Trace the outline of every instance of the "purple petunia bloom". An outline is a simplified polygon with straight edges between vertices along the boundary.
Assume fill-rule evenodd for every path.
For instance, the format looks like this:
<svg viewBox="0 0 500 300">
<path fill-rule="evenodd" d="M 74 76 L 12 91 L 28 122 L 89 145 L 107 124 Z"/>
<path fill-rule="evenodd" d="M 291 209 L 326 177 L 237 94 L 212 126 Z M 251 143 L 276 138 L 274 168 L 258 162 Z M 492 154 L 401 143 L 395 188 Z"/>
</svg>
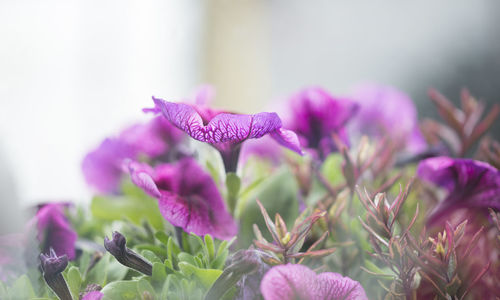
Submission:
<svg viewBox="0 0 500 300">
<path fill-rule="evenodd" d="M 461 208 L 477 208 L 484 209 L 487 214 L 487 208 L 493 208 L 500 211 L 500 171 L 486 163 L 469 159 L 455 159 L 448 157 L 436 157 L 421 161 L 417 170 L 418 177 L 425 181 L 431 182 L 447 190 L 448 194 L 445 199 L 441 201 L 433 211 L 428 219 L 428 223 L 431 224 L 444 219 L 450 213 Z"/>
<path fill-rule="evenodd" d="M 117 191 L 122 174 L 122 164 L 125 159 L 138 159 L 141 154 L 152 159 L 167 155 L 174 145 L 180 142 L 184 135 L 181 131 L 176 128 L 163 118 L 159 116 L 154 118 L 145 124 L 136 124 L 126 129 L 116 138 L 109 138 L 104 140 L 98 148 L 87 154 L 82 163 L 82 168 L 84 176 L 88 184 L 94 187 L 98 191 L 102 193 L 112 193 Z"/>
<path fill-rule="evenodd" d="M 266 274 L 262 280 L 260 288 L 265 300 L 278 300 L 307 299 L 316 300 L 339 299 L 368 299 L 363 288 L 360 283 L 337 273 L 328 272 L 317 274 L 306 266 L 293 264 L 274 266 Z"/>
<path fill-rule="evenodd" d="M 241 143 L 248 139 L 256 139 L 268 134 L 281 145 L 301 154 L 300 146 L 296 135 L 294 132 L 282 128 L 282 122 L 276 113 L 272 113 L 264 112 L 252 115 L 236 114 L 228 113 L 214 110 L 202 105 L 193 105 L 182 103 L 169 102 L 153 97 L 156 109 L 162 113 L 165 118 L 177 127 L 185 132 L 194 139 L 199 141 L 208 143 L 214 146 L 221 153 L 225 166 L 227 172 L 235 172 L 237 165 Z"/>
<path fill-rule="evenodd" d="M 198 235 L 210 234 L 221 239 L 227 239 L 233 237 L 237 232 L 237 226 L 225 207 L 224 202 L 211 176 L 202 170 L 195 160 L 191 158 L 184 158 L 173 164 L 165 164 L 157 166 L 153 169 L 147 165 L 131 162 L 128 166 L 132 181 L 152 196 L 158 199 L 160 211 L 164 218 L 173 225 L 182 228 L 187 232 L 192 232 Z"/>
<path fill-rule="evenodd" d="M 348 144 L 348 138 L 344 128 L 346 124 L 356 113 L 359 105 L 348 99 L 335 98 L 322 88 L 318 87 L 311 87 L 303 90 L 291 97 L 290 101 L 291 113 L 290 120 L 286 122 L 287 127 L 297 133 L 302 146 L 316 150 L 321 158 L 325 158 L 328 154 L 337 150 L 332 138 L 332 134 L 337 134 L 344 143 Z"/>
<path fill-rule="evenodd" d="M 75 259 L 75 245 L 77 238 L 77 233 L 72 228 L 64 213 L 64 204 L 56 203 L 50 203 L 40 208 L 31 222 L 31 224 L 36 223 L 37 233 L 37 238 L 40 243 L 41 253 L 48 253 L 50 248 L 53 248 L 55 252 L 58 256 L 66 255 L 70 259 Z"/>
<path fill-rule="evenodd" d="M 403 149 L 411 153 L 418 153 L 426 149 L 426 144 L 418 126 L 417 112 L 414 103 L 406 94 L 391 87 L 369 84 L 358 87 L 351 96 L 360 106 L 360 110 L 352 123 L 353 132 L 357 132 L 378 138 L 387 135 Z"/>
</svg>

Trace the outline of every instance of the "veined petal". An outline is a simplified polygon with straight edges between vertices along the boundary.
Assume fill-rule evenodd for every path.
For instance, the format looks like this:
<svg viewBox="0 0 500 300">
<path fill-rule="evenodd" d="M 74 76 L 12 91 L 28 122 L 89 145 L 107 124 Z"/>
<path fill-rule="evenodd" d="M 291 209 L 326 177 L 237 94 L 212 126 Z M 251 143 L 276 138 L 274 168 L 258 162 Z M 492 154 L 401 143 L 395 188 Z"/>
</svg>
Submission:
<svg viewBox="0 0 500 300">
<path fill-rule="evenodd" d="M 368 299 L 362 286 L 357 282 L 349 278 L 336 273 L 327 272 L 318 275 L 307 267 L 302 265 L 289 264 L 272 267 L 266 274 L 262 280 L 260 288 L 265 300 L 319 299 L 317 300 L 336 299 Z"/>
<path fill-rule="evenodd" d="M 151 195 L 158 199 L 160 212 L 166 220 L 175 226 L 181 227 L 187 232 L 192 232 L 199 235 L 211 234 L 219 239 L 228 239 L 237 234 L 237 226 L 226 208 L 223 200 L 211 176 L 201 169 L 193 158 L 184 158 L 174 164 L 165 164 L 157 166 L 154 170 L 138 163 L 129 163 L 129 168 L 133 182 Z"/>
<path fill-rule="evenodd" d="M 282 126 L 281 120 L 276 113 L 272 113 L 264 112 L 253 115 L 235 114 L 220 112 L 203 115 L 193 107 L 187 104 L 169 102 L 153 97 L 156 107 L 160 108 L 165 118 L 196 140 L 213 144 L 229 143 L 236 144 L 244 141 L 247 139 L 259 138 L 270 133 L 279 136 L 284 135 L 278 141 L 292 150 L 297 151 L 296 146 L 288 140 L 293 139 L 291 133 L 278 131 Z"/>
</svg>

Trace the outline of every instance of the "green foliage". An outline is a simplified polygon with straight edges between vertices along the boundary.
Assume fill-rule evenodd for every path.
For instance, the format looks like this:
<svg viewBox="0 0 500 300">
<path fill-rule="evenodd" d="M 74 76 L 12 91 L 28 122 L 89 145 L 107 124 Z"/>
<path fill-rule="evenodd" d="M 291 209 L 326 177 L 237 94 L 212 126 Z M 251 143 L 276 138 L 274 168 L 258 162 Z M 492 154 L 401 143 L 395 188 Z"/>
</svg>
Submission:
<svg viewBox="0 0 500 300">
<path fill-rule="evenodd" d="M 259 199 L 271 217 L 278 213 L 280 214 L 288 225 L 292 225 L 298 214 L 297 192 L 298 188 L 295 179 L 287 169 L 281 169 L 256 187 L 249 198 L 250 199 L 244 209 L 244 213 L 240 217 L 240 230 L 238 238 L 238 247 L 245 248 L 249 246 L 255 237 L 253 231 L 253 224 L 257 224 L 261 228 L 265 228 L 265 223 L 255 199 Z M 265 237 L 271 239 L 270 235 Z"/>
<path fill-rule="evenodd" d="M 164 220 L 159 211 L 157 200 L 152 198 L 147 195 L 140 189 L 130 184 L 124 184 L 124 196 L 95 196 L 92 200 L 90 208 L 92 215 L 99 220 L 110 221 L 121 220 L 126 219 L 137 225 L 141 225 L 144 220 L 148 221 L 155 229 L 160 230 L 164 228 Z"/>
</svg>

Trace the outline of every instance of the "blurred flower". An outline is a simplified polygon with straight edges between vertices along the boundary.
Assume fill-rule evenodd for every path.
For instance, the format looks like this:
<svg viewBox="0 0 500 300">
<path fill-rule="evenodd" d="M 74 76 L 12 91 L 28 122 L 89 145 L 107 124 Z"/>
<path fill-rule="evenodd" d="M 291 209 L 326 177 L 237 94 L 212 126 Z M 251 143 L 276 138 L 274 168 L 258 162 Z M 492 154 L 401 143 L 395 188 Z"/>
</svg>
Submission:
<svg viewBox="0 0 500 300">
<path fill-rule="evenodd" d="M 221 154 L 227 172 L 234 172 L 236 171 L 240 148 L 241 143 L 248 139 L 253 139 L 262 137 L 268 134 L 276 141 L 283 146 L 288 148 L 298 153 L 302 153 L 300 147 L 296 134 L 292 131 L 283 129 L 281 120 L 276 113 L 272 113 L 264 112 L 253 115 L 235 114 L 217 111 L 201 105 L 193 105 L 181 103 L 175 103 L 152 97 L 155 104 L 155 109 L 161 111 L 164 117 L 177 127 L 185 132 L 194 139 L 199 141 L 208 143 L 214 146 Z"/>
<path fill-rule="evenodd" d="M 423 180 L 433 183 L 447 190 L 448 194 L 445 199 L 441 201 L 432 212 L 428 219 L 428 224 L 432 224 L 438 221 L 444 221 L 449 214 L 461 208 L 478 208 L 485 211 L 486 216 L 488 207 L 496 210 L 500 210 L 500 171 L 486 163 L 469 159 L 455 159 L 447 157 L 434 157 L 420 162 L 417 171 L 418 176 Z"/>
<path fill-rule="evenodd" d="M 285 125 L 298 134 L 302 146 L 316 150 L 320 158 L 325 158 L 328 154 L 338 150 L 332 138 L 332 134 L 336 134 L 347 145 L 349 141 L 344 126 L 357 112 L 359 108 L 357 104 L 352 101 L 347 99 L 335 98 L 326 91 L 319 87 L 309 87 L 292 96 L 290 99 L 291 116 Z"/>
<path fill-rule="evenodd" d="M 19 275 L 26 271 L 26 268 L 24 260 L 24 236 L 20 234 L 8 234 L 10 235 L 0 236 L 0 281 L 6 282 L 12 279 L 16 279 Z"/>
<path fill-rule="evenodd" d="M 101 300 L 104 295 L 99 291 L 92 291 L 87 293 L 83 296 L 82 300 Z"/>
<path fill-rule="evenodd" d="M 100 146 L 86 155 L 82 163 L 82 170 L 87 183 L 92 186 L 98 191 L 102 193 L 111 193 L 116 192 L 122 175 L 122 164 L 124 159 L 137 159 L 142 155 L 152 159 L 161 157 L 168 161 L 171 160 L 168 156 L 172 156 L 173 152 L 173 146 L 180 142 L 184 134 L 165 120 L 162 116 L 157 116 L 145 124 L 136 124 L 126 129 L 116 138 L 108 138 L 103 141 Z"/>
<path fill-rule="evenodd" d="M 61 300 L 73 300 L 70 292 L 62 273 L 68 265 L 68 259 L 67 255 L 58 256 L 55 251 L 51 248 L 48 255 L 40 254 L 41 267 L 43 272 L 43 276 L 47 284 Z"/>
<path fill-rule="evenodd" d="M 418 126 L 417 112 L 414 104 L 410 98 L 402 92 L 391 87 L 372 84 L 359 86 L 351 96 L 360 106 L 360 110 L 351 123 L 353 132 L 356 132 L 379 138 L 387 135 L 394 142 L 398 143 L 400 147 L 408 152 L 417 153 L 425 150 L 426 144 Z"/>
<path fill-rule="evenodd" d="M 37 233 L 37 238 L 40 243 L 40 248 L 42 253 L 48 253 L 49 249 L 53 249 L 58 256 L 65 255 L 71 260 L 75 258 L 75 245 L 77 238 L 77 234 L 71 226 L 64 213 L 64 204 L 60 203 L 50 203 L 41 207 L 36 214 L 34 218 L 30 222 L 30 224 L 36 223 Z"/>
<path fill-rule="evenodd" d="M 336 273 L 328 272 L 322 273 L 318 275 L 313 271 L 305 266 L 301 265 L 288 264 L 273 267 L 267 272 L 262 281 L 260 287 L 265 300 L 320 299 L 368 299 L 363 288 L 360 283 L 349 278 Z"/>
<path fill-rule="evenodd" d="M 158 199 L 160 211 L 164 218 L 169 221 L 172 225 L 183 228 L 186 232 L 192 232 L 198 235 L 210 234 L 221 239 L 228 239 L 237 234 L 237 226 L 225 207 L 224 202 L 211 176 L 202 170 L 195 160 L 191 158 L 184 158 L 173 164 L 165 164 L 157 166 L 154 169 L 146 165 L 133 162 L 129 162 L 128 166 L 132 181 L 152 196 Z"/>
<path fill-rule="evenodd" d="M 144 258 L 139 255 L 135 252 L 126 247 L 126 240 L 124 236 L 119 232 L 115 231 L 112 235 L 112 239 L 110 241 L 106 236 L 104 239 L 104 245 L 107 251 L 111 253 L 115 258 L 118 261 L 123 265 L 138 271 L 144 274 L 151 276 L 152 274 L 152 264 Z"/>
</svg>

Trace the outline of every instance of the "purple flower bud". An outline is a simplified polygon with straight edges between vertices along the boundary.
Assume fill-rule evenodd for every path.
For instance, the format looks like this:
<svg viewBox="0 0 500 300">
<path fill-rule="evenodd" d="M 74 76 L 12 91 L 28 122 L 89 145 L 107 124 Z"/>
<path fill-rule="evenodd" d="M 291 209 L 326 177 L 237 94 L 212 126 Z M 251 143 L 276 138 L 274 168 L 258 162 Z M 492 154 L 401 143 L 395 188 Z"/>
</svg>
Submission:
<svg viewBox="0 0 500 300">
<path fill-rule="evenodd" d="M 261 283 L 260 288 L 265 300 L 281 300 L 304 299 L 368 299 L 363 288 L 360 283 L 349 278 L 336 273 L 328 272 L 318 274 L 303 265 L 288 264 L 276 266 L 266 273 Z"/>
<path fill-rule="evenodd" d="M 67 255 L 57 256 L 56 252 L 51 248 L 48 255 L 40 254 L 41 267 L 43 272 L 43 276 L 47 284 L 61 300 L 73 300 L 69 290 L 65 280 L 61 273 L 64 271 L 68 264 L 68 259 Z"/>
<path fill-rule="evenodd" d="M 109 240 L 107 236 L 104 239 L 104 245 L 107 251 L 111 253 L 117 260 L 119 262 L 123 265 L 138 271 L 149 276 L 153 275 L 152 274 L 152 264 L 144 258 L 133 251 L 126 247 L 126 240 L 124 236 L 120 233 L 115 231 L 112 236 L 112 240 Z"/>
</svg>

